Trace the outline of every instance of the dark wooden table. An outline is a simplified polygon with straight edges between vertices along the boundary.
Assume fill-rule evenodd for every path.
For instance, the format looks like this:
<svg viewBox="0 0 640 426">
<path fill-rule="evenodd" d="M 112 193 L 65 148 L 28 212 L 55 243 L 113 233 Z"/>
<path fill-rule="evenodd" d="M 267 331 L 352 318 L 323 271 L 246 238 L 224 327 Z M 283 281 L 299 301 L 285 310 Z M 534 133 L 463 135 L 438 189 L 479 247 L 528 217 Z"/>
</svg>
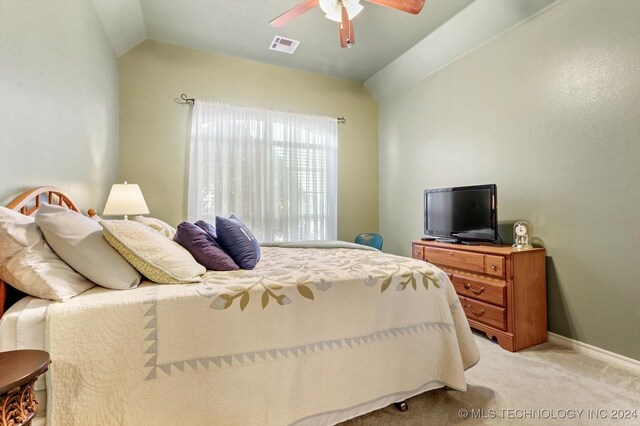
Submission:
<svg viewBox="0 0 640 426">
<path fill-rule="evenodd" d="M 50 363 L 50 358 L 48 352 L 37 350 L 15 350 L 17 351 L 0 352 L 0 426 L 28 424 L 38 411 L 39 403 L 34 392 L 34 384 L 38 377 L 46 371 Z"/>
</svg>

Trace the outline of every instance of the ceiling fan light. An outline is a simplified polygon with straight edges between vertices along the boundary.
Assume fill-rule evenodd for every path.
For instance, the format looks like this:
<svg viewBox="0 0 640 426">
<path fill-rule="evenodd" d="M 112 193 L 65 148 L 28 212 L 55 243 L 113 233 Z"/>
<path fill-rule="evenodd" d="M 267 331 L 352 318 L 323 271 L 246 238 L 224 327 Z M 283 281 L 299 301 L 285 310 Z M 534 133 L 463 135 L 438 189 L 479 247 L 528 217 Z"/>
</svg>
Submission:
<svg viewBox="0 0 640 426">
<path fill-rule="evenodd" d="M 338 10 L 333 10 L 327 13 L 326 14 L 325 16 L 326 18 L 339 23 L 342 21 L 342 17 L 341 12 L 338 8 Z"/>
<path fill-rule="evenodd" d="M 341 22 L 342 18 L 341 10 L 341 6 L 337 0 L 320 0 L 319 3 L 320 7 L 325 14 L 325 17 L 336 22 Z"/>
<path fill-rule="evenodd" d="M 347 11 L 348 18 L 351 20 L 365 8 L 360 4 L 360 0 L 320 0 L 319 3 L 320 7 L 325 14 L 325 17 L 336 22 L 342 22 L 342 6 L 344 6 Z"/>
<path fill-rule="evenodd" d="M 363 10 L 364 8 L 359 2 L 359 0 L 343 0 L 343 4 L 347 11 L 348 16 L 349 20 L 351 20 Z"/>
</svg>

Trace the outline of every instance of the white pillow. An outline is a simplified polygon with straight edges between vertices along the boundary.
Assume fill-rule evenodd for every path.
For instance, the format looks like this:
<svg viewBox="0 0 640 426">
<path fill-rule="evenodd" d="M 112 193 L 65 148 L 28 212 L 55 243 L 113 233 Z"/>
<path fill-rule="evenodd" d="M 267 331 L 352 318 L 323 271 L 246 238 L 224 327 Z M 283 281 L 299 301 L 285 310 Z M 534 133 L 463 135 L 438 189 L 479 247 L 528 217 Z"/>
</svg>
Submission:
<svg viewBox="0 0 640 426">
<path fill-rule="evenodd" d="M 103 287 L 114 289 L 127 289 L 137 287 L 140 281 L 140 274 L 104 240 L 100 223 L 69 209 L 44 203 L 37 212 L 35 221 L 42 231 L 47 242 L 55 252 L 61 258 L 70 266 L 90 280 Z"/>
<path fill-rule="evenodd" d="M 63 302 L 95 286 L 94 284 L 73 270 L 48 247 L 42 238 L 38 243 L 30 247 L 25 247 L 11 258 L 1 270 L 0 277 L 13 287 L 29 295 L 40 298 Z"/>
<path fill-rule="evenodd" d="M 0 206 L 0 278 L 15 288 L 32 296 L 57 301 L 65 301 L 93 287 L 95 285 L 73 270 L 58 257 L 45 242 L 42 233 L 35 223 L 34 218 Z"/>
<path fill-rule="evenodd" d="M 177 243 L 163 236 L 149 228 L 137 222 L 125 220 L 103 220 L 104 237 L 123 257 L 151 281 L 158 283 L 184 283 L 201 282 L 201 277 L 207 270 L 197 262 L 189 252 Z"/>
<path fill-rule="evenodd" d="M 176 229 L 164 222 L 156 218 L 140 216 L 136 216 L 132 219 L 135 221 L 149 227 L 155 231 L 168 238 L 173 239 L 176 233 Z"/>
<path fill-rule="evenodd" d="M 25 247 L 32 246 L 43 239 L 42 234 L 35 223 L 33 218 L 7 208 L 0 206 L 0 267 L 17 253 Z"/>
</svg>

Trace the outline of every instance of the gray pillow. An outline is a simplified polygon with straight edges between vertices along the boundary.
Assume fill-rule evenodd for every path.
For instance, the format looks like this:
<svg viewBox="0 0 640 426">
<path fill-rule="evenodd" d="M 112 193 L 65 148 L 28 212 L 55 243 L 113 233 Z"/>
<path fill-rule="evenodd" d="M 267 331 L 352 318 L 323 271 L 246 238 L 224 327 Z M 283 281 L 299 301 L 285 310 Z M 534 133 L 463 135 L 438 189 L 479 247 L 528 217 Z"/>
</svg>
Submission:
<svg viewBox="0 0 640 426">
<path fill-rule="evenodd" d="M 113 248 L 104 239 L 102 226 L 97 222 L 69 209 L 53 205 L 43 204 L 39 209 L 34 220 L 43 233 L 47 242 L 57 255 L 61 258 L 70 266 L 88 279 L 101 286 L 112 289 L 128 289 L 137 287 L 140 282 L 140 274 Z"/>
</svg>

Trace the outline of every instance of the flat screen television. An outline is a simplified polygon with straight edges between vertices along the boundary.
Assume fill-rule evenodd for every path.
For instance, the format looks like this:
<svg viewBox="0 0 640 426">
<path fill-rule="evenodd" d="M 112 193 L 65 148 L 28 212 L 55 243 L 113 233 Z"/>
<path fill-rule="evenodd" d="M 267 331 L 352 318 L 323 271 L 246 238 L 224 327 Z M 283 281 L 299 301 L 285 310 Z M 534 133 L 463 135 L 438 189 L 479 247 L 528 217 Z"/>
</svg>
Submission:
<svg viewBox="0 0 640 426">
<path fill-rule="evenodd" d="M 432 189 L 424 190 L 424 231 L 426 235 L 444 239 L 451 242 L 478 241 L 495 241 L 497 237 L 497 188 L 495 184 Z"/>
</svg>

